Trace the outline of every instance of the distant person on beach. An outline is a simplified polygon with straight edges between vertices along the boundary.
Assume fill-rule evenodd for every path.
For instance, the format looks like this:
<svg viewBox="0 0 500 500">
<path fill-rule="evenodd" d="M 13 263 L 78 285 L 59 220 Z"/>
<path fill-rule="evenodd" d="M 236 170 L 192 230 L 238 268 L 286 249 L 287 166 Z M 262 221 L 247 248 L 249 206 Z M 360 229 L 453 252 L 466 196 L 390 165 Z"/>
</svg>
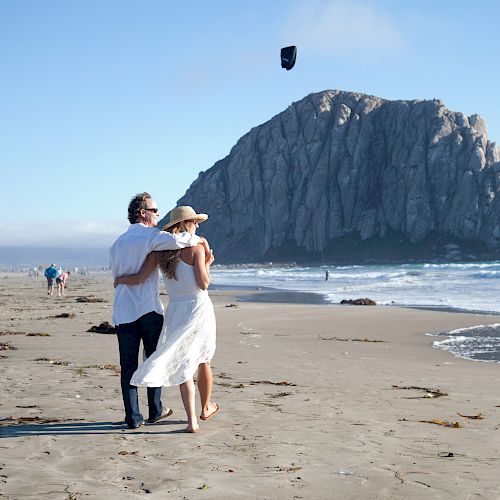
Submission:
<svg viewBox="0 0 500 500">
<path fill-rule="evenodd" d="M 67 272 L 63 272 L 58 276 L 56 277 L 56 281 L 58 292 L 58 296 L 65 296 L 65 291 L 66 285 L 68 278 L 71 273 L 70 271 L 65 271 Z"/>
<path fill-rule="evenodd" d="M 329 272 L 330 271 L 326 270 L 325 275 L 325 281 L 328 281 L 329 279 Z"/>
<path fill-rule="evenodd" d="M 116 287 L 112 321 L 116 326 L 120 357 L 122 394 L 125 411 L 125 421 L 129 428 L 136 429 L 145 423 L 139 408 L 137 387 L 130 384 L 130 379 L 138 366 L 139 348 L 142 340 L 146 356 L 150 356 L 155 351 L 162 328 L 164 308 L 158 293 L 158 273 L 151 273 L 141 284 L 132 286 L 122 284 Z M 110 250 L 110 265 L 113 277 L 133 274 L 139 271 L 148 254 L 154 251 L 175 250 L 187 247 L 196 247 L 201 242 L 209 249 L 205 239 L 187 231 L 175 235 L 157 230 L 159 212 L 155 201 L 149 193 L 145 192 L 132 197 L 128 207 L 128 219 L 130 223 L 129 229 L 115 241 Z M 149 415 L 148 422 L 153 423 L 173 413 L 168 408 L 164 411 L 161 400 L 161 389 L 160 384 L 156 387 L 147 388 Z"/>
<path fill-rule="evenodd" d="M 50 264 L 52 265 L 45 269 L 44 274 L 47 280 L 47 294 L 52 296 L 54 287 L 55 280 L 58 274 L 58 271 L 55 265 L 56 264 Z"/>
<path fill-rule="evenodd" d="M 195 409 L 195 399 L 194 374 L 198 372 L 197 382 L 201 401 L 201 420 L 207 420 L 216 414 L 219 409 L 217 403 L 211 401 L 212 385 L 213 378 L 210 363 L 216 349 L 216 324 L 213 306 L 207 291 L 210 281 L 210 267 L 214 260 L 213 252 L 207 255 L 202 244 L 197 246 L 180 250 L 155 252 L 149 254 L 139 273 L 132 275 L 120 277 L 115 280 L 115 286 L 126 285 L 137 285 L 146 279 L 159 267 L 162 272 L 169 299 L 162 331 L 156 350 L 138 369 L 132 377 L 131 384 L 151 387 L 179 385 L 181 395 L 188 421 L 187 432 L 194 433 L 199 430 Z M 162 228 L 176 234 L 188 232 L 194 235 L 199 224 L 209 217 L 205 214 L 197 214 L 190 206 L 180 206 L 170 212 L 170 221 Z"/>
</svg>

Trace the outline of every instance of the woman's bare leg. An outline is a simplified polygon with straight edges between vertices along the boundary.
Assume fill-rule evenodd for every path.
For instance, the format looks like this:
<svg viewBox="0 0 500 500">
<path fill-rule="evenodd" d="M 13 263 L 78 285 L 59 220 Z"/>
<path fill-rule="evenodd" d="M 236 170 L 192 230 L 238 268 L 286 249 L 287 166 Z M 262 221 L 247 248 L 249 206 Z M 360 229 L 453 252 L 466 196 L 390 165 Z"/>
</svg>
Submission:
<svg viewBox="0 0 500 500">
<path fill-rule="evenodd" d="M 197 432 L 199 429 L 195 412 L 195 389 L 193 379 L 191 379 L 180 385 L 180 390 L 181 396 L 187 416 L 188 420 L 188 425 L 186 429 L 187 432 Z"/>
<path fill-rule="evenodd" d="M 218 410 L 217 404 L 210 401 L 212 391 L 213 377 L 210 363 L 201 363 L 198 368 L 198 376 L 197 381 L 200 394 L 201 405 L 202 409 L 200 418 L 207 419 Z"/>
</svg>

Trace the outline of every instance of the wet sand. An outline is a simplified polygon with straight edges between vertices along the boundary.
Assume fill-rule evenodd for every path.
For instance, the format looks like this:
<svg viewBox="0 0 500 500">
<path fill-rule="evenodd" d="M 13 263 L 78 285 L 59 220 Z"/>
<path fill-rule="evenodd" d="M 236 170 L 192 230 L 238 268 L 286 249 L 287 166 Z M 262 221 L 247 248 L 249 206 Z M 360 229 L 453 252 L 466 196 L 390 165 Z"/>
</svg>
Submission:
<svg viewBox="0 0 500 500">
<path fill-rule="evenodd" d="M 71 276 L 66 298 L 46 297 L 44 280 L 13 274 L 0 274 L 0 371 L 4 386 L 0 399 L 0 498 L 19 499 L 87 498 L 94 499 L 171 498 L 332 499 L 388 498 L 435 499 L 500 498 L 499 482 L 500 364 L 465 361 L 432 347 L 433 338 L 423 334 L 500 321 L 500 317 L 386 307 L 366 307 L 238 301 L 236 296 L 255 295 L 258 291 L 211 291 L 218 323 L 218 348 L 213 362 L 215 399 L 222 409 L 212 420 L 200 423 L 200 433 L 192 435 L 183 432 L 187 421 L 177 389 L 164 389 L 163 402 L 175 411 L 170 419 L 132 431 L 125 429 L 119 383 L 117 342 L 114 335 L 87 332 L 90 327 L 111 319 L 113 291 L 109 275 Z M 95 297 L 103 302 L 76 302 L 77 296 Z M 141 408 L 147 414 L 145 390 L 141 390 Z M 458 427 L 445 427 L 437 423 L 449 423 Z"/>
</svg>

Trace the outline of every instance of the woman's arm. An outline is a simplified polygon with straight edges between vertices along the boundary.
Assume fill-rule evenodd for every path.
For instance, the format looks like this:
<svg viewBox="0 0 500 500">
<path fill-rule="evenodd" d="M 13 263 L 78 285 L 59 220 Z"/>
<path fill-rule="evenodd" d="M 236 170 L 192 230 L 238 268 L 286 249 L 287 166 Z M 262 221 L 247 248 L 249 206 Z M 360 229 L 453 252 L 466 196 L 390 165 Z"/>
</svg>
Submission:
<svg viewBox="0 0 500 500">
<path fill-rule="evenodd" d="M 117 277 L 114 282 L 115 289 L 119 284 L 128 285 L 137 285 L 145 281 L 148 276 L 157 268 L 158 264 L 158 252 L 150 252 L 146 258 L 139 272 L 135 274 L 124 276 Z"/>
<path fill-rule="evenodd" d="M 194 268 L 196 279 L 198 286 L 202 290 L 207 290 L 209 286 L 210 282 L 210 274 L 209 269 L 214 260 L 214 256 L 211 252 L 210 257 L 206 258 L 205 248 L 201 243 L 195 248 L 194 257 Z"/>
</svg>

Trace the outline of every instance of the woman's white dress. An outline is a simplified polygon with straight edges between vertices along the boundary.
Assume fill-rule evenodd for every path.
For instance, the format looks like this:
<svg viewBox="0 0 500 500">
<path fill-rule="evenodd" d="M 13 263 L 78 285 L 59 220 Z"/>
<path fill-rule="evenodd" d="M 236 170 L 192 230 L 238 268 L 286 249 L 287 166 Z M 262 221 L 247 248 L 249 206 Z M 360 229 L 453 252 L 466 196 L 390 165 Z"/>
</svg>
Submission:
<svg viewBox="0 0 500 500">
<path fill-rule="evenodd" d="M 207 291 L 200 290 L 195 279 L 194 267 L 187 264 L 180 260 L 176 268 L 176 274 L 177 280 L 164 278 L 165 285 L 169 296 L 169 302 L 165 314 L 163 328 L 155 351 L 134 373 L 131 380 L 131 385 L 153 387 L 180 385 L 193 377 L 200 363 L 210 362 L 215 352 L 216 344 L 216 324 L 213 306 Z"/>
</svg>

